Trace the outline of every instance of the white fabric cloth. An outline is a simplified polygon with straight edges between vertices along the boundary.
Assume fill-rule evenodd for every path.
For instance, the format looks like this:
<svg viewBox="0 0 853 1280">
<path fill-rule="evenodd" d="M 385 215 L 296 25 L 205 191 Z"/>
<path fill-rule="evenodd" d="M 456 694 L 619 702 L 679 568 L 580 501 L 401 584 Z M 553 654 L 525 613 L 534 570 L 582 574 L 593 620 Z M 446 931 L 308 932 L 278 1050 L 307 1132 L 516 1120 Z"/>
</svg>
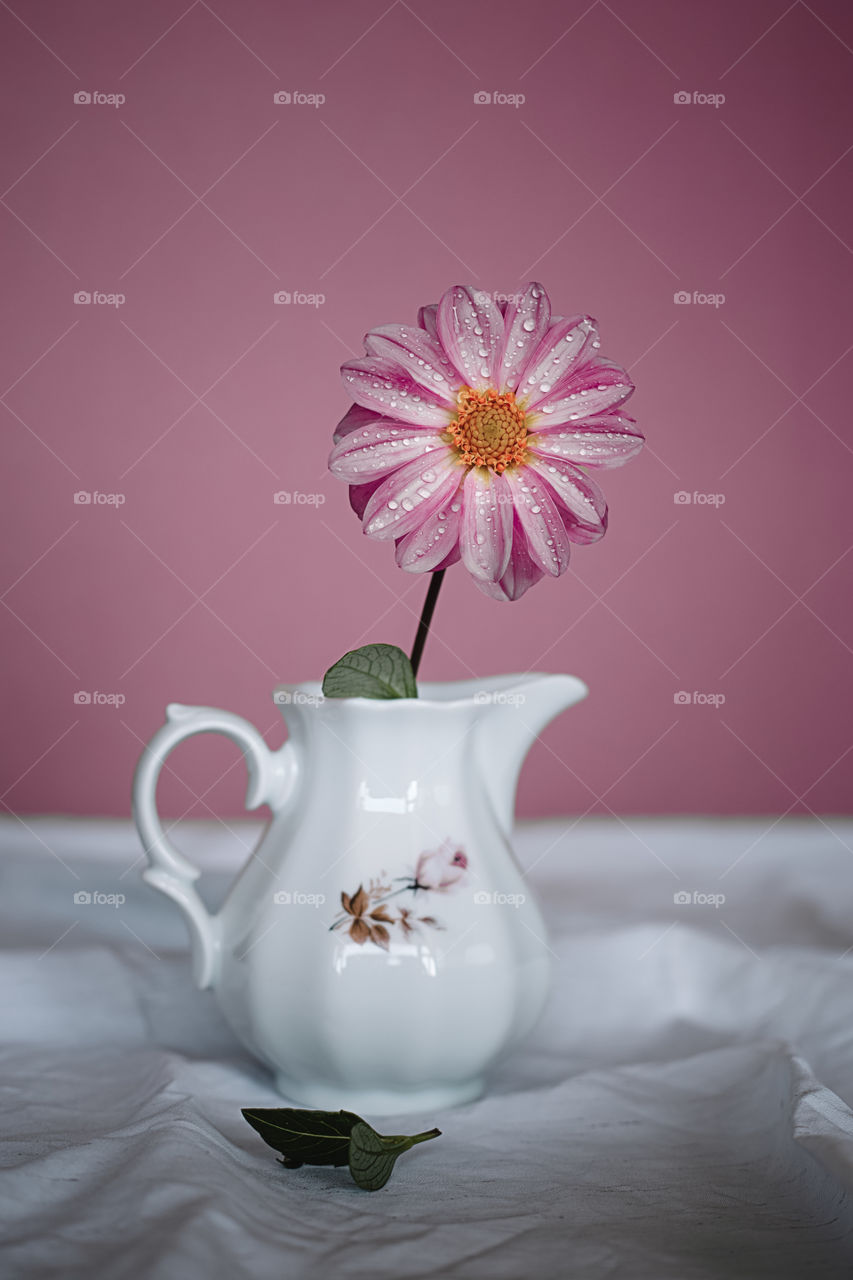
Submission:
<svg viewBox="0 0 853 1280">
<path fill-rule="evenodd" d="M 139 842 L 129 822 L 10 817 L 0 823 L 2 1026 L 0 1206 L 3 1276 L 99 1280 L 220 1280 L 315 1277 L 549 1279 L 699 1280 L 852 1276 L 853 1263 L 853 821 L 838 819 L 567 819 L 520 826 L 515 844 L 549 920 L 557 976 L 548 1010 L 528 1045 L 496 1070 L 488 1096 L 472 1105 L 413 1119 L 439 1125 L 444 1135 L 404 1156 L 386 1189 L 372 1195 L 357 1190 L 345 1168 L 286 1171 L 240 1116 L 240 1106 L 282 1106 L 265 1072 L 233 1039 L 209 994 L 192 989 L 184 925 L 176 907 L 139 881 Z M 174 839 L 205 869 L 201 892 L 215 905 L 259 828 L 247 821 L 226 832 L 210 824 L 184 824 Z M 79 890 L 126 896 L 119 907 L 73 902 Z M 693 895 L 726 895 L 717 906 Z"/>
</svg>

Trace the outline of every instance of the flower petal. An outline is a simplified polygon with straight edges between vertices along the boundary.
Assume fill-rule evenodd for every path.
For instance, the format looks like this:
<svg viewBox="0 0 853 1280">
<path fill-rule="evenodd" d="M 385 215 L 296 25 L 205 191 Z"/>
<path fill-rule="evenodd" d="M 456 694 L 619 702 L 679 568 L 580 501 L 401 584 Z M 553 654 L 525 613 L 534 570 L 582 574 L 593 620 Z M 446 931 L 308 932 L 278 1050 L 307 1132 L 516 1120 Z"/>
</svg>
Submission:
<svg viewBox="0 0 853 1280">
<path fill-rule="evenodd" d="M 378 357 L 369 357 L 348 362 L 340 368 L 346 390 L 359 405 L 385 416 L 416 425 L 447 427 L 451 415 L 448 407 L 408 375 L 394 362 Z"/>
<path fill-rule="evenodd" d="M 439 343 L 420 327 L 403 325 L 388 325 L 371 330 L 365 337 L 365 345 L 368 355 L 387 359 L 399 365 L 409 376 L 439 399 L 456 408 L 456 392 L 462 384 L 456 371 Z"/>
<path fill-rule="evenodd" d="M 613 467 L 623 464 L 638 453 L 644 444 L 644 436 L 637 428 L 634 420 L 617 412 L 604 414 L 572 423 L 570 427 L 565 424 L 552 424 L 543 417 L 541 426 L 538 422 L 526 439 L 527 447 L 538 457 L 548 459 L 565 459 L 584 466 Z"/>
<path fill-rule="evenodd" d="M 513 391 L 517 388 L 521 375 L 548 328 L 550 316 L 550 301 L 544 287 L 537 282 L 530 282 L 518 299 L 509 303 L 504 316 L 505 334 L 499 374 L 499 386 Z"/>
<path fill-rule="evenodd" d="M 556 577 L 564 573 L 569 564 L 570 544 L 564 519 L 556 502 L 531 466 L 527 466 L 523 470 L 506 472 L 506 478 L 512 493 L 515 510 L 525 535 L 530 556 L 536 565 L 546 573 Z"/>
<path fill-rule="evenodd" d="M 399 567 L 407 572 L 425 572 L 447 567 L 460 559 L 459 536 L 462 508 L 462 495 L 458 489 L 451 492 L 449 496 L 437 510 L 410 533 L 398 539 L 396 546 L 396 560 Z"/>
<path fill-rule="evenodd" d="M 465 478 L 462 490 L 462 520 L 460 532 L 460 547 L 463 564 L 473 577 L 495 582 L 506 572 L 512 546 L 513 503 L 511 490 L 503 476 L 479 467 L 471 467 Z"/>
<path fill-rule="evenodd" d="M 589 316 L 573 316 L 549 327 L 533 352 L 527 365 L 522 372 L 518 387 L 518 396 L 526 401 L 528 408 L 532 409 L 547 398 L 549 392 L 586 358 L 592 353 L 594 343 L 598 342 L 596 322 Z"/>
<path fill-rule="evenodd" d="M 432 428 L 422 428 L 383 419 L 371 423 L 347 435 L 332 450 L 328 465 L 333 475 L 352 484 L 360 484 L 383 477 L 403 464 L 438 449 L 447 450 L 448 446 Z"/>
<path fill-rule="evenodd" d="M 446 291 L 438 305 L 437 320 L 438 335 L 442 345 L 466 384 L 472 388 L 481 390 L 497 384 L 504 339 L 504 322 L 499 310 L 490 295 L 471 286 L 456 285 Z"/>
<path fill-rule="evenodd" d="M 598 415 L 623 403 L 633 393 L 634 385 L 624 369 L 609 362 L 591 361 L 572 372 L 546 395 L 541 397 L 535 407 L 536 413 L 544 415 L 549 425 L 557 425 Z"/>
<path fill-rule="evenodd" d="M 433 338 L 438 340 L 438 335 L 436 321 L 436 315 L 438 307 L 438 303 L 433 303 L 420 308 L 418 314 L 418 325 L 428 333 Z"/>
<path fill-rule="evenodd" d="M 368 502 L 376 490 L 383 481 L 379 479 L 365 484 L 349 485 L 349 499 L 351 507 L 361 521 Z"/>
<path fill-rule="evenodd" d="M 371 410 L 368 410 L 357 404 L 353 404 L 338 424 L 333 435 L 333 440 L 335 444 L 356 429 L 374 422 L 382 416 Z"/>
<path fill-rule="evenodd" d="M 538 480 L 544 482 L 545 492 L 554 500 L 566 526 L 567 535 L 571 541 L 582 544 L 588 544 L 599 540 L 605 533 L 607 526 L 607 504 L 603 493 L 597 483 L 568 461 L 560 459 L 534 460 L 528 464 L 528 472 L 536 474 Z"/>
<path fill-rule="evenodd" d="M 449 500 L 459 484 L 459 465 L 449 449 L 442 456 L 419 458 L 403 465 L 381 483 L 367 504 L 364 514 L 364 533 L 378 539 L 398 538 L 411 532 Z"/>
<path fill-rule="evenodd" d="M 532 560 L 528 551 L 526 538 L 517 513 L 513 519 L 512 548 L 509 562 L 506 571 L 498 582 L 487 582 L 475 577 L 474 582 L 479 589 L 492 598 L 501 601 L 513 601 L 519 599 L 526 590 L 544 577 L 542 569 Z"/>
</svg>

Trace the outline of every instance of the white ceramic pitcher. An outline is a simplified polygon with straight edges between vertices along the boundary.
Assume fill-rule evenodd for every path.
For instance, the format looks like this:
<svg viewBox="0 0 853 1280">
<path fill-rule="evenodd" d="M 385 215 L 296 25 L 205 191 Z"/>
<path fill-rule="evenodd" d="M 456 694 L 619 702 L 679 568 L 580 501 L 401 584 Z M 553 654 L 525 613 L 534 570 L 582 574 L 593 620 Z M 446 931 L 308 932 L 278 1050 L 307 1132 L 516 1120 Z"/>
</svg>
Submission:
<svg viewBox="0 0 853 1280">
<path fill-rule="evenodd" d="M 536 674 L 420 686 L 417 699 L 324 699 L 318 683 L 281 686 L 274 693 L 290 733 L 283 747 L 271 751 L 248 721 L 226 711 L 174 704 L 140 759 L 134 783 L 134 816 L 150 863 L 143 878 L 179 903 L 190 927 L 197 986 L 212 987 L 228 1022 L 242 1042 L 274 1071 L 278 1090 L 293 1102 L 315 1107 L 390 1115 L 463 1103 L 481 1094 L 489 1067 L 533 1027 L 548 993 L 549 953 L 544 925 L 510 846 L 516 780 L 528 747 L 551 719 L 586 695 L 586 686 L 573 676 Z M 249 771 L 247 809 L 269 804 L 272 820 L 217 915 L 210 916 L 193 886 L 199 874 L 164 835 L 155 802 L 156 783 L 167 754 L 184 738 L 206 731 L 221 732 L 241 746 Z"/>
</svg>

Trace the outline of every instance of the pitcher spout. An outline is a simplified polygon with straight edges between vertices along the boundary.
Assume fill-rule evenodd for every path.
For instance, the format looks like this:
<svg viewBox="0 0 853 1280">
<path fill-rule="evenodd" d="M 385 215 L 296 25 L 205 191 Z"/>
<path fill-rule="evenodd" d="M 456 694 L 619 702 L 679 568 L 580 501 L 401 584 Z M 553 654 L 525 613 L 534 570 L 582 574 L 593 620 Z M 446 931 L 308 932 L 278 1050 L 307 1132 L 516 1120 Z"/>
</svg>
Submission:
<svg viewBox="0 0 853 1280">
<path fill-rule="evenodd" d="M 492 806 L 502 830 L 509 837 L 513 824 L 516 788 L 522 765 L 531 745 L 548 724 L 562 712 L 587 696 L 588 689 L 584 682 L 572 675 L 543 673 L 504 678 L 500 685 L 474 697 L 483 704 L 484 714 L 478 728 L 478 740 L 480 769 Z"/>
</svg>

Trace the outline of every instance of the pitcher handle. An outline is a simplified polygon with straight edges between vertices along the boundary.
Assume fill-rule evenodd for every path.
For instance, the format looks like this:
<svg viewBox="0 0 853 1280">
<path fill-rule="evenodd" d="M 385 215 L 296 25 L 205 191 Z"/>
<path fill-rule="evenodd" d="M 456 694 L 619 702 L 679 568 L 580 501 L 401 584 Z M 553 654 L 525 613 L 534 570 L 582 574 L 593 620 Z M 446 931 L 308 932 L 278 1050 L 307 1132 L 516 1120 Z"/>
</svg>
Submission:
<svg viewBox="0 0 853 1280">
<path fill-rule="evenodd" d="M 167 719 L 144 749 L 136 770 L 133 787 L 133 815 L 150 865 L 143 873 L 144 880 L 174 900 L 182 910 L 189 926 L 193 960 L 193 974 L 197 987 L 205 989 L 215 982 L 220 944 L 218 919 L 208 913 L 193 884 L 201 872 L 171 844 L 163 830 L 156 804 L 156 788 L 159 775 L 169 753 L 184 739 L 203 732 L 220 732 L 240 746 L 247 764 L 249 781 L 245 808 L 252 810 L 267 802 L 274 811 L 281 808 L 290 790 L 295 770 L 292 744 L 288 741 L 280 752 L 271 752 L 256 729 L 240 716 L 212 708 L 170 704 L 166 710 Z"/>
</svg>

